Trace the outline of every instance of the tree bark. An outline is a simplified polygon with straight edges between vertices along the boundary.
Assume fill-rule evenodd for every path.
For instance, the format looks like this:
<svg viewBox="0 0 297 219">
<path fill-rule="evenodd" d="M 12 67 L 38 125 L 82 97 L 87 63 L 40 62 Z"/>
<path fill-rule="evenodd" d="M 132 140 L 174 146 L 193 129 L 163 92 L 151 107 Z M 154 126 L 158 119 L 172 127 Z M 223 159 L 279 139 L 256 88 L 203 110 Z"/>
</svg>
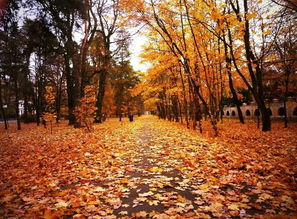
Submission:
<svg viewBox="0 0 297 219">
<path fill-rule="evenodd" d="M 107 70 L 103 69 L 100 73 L 99 80 L 99 90 L 98 92 L 96 105 L 97 109 L 96 114 L 95 123 L 102 123 L 102 113 L 103 103 L 105 91 L 106 80 L 107 74 Z"/>
<path fill-rule="evenodd" d="M 69 59 L 67 56 L 65 59 L 65 71 L 67 86 L 67 90 L 68 108 L 68 115 L 69 125 L 74 125 L 76 121 L 74 114 L 75 103 L 74 92 L 74 86 L 73 77 L 71 74 L 71 70 L 69 64 Z"/>
<path fill-rule="evenodd" d="M 74 114 L 75 108 L 77 104 L 77 99 L 79 94 L 79 90 L 78 88 L 79 84 L 78 75 L 75 75 L 74 70 L 76 69 L 71 69 L 70 64 L 71 66 L 71 60 L 74 65 L 73 60 L 73 48 L 72 48 L 74 44 L 72 40 L 72 35 L 69 35 L 66 44 L 66 52 L 64 56 L 65 71 L 67 87 L 68 107 L 69 125 L 74 125 L 75 127 L 79 127 L 79 125 Z"/>
<path fill-rule="evenodd" d="M 240 109 L 240 104 L 235 90 L 233 84 L 232 75 L 231 77 L 231 73 L 228 69 L 229 86 L 234 100 L 238 113 L 238 116 L 240 123 L 244 124 L 244 119 L 241 108 Z"/>
<path fill-rule="evenodd" d="M 18 87 L 17 78 L 15 78 L 14 88 L 15 92 L 15 109 L 17 124 L 17 130 L 21 130 L 20 116 L 19 113 L 20 115 L 19 108 L 19 92 Z"/>
<path fill-rule="evenodd" d="M 285 86 L 284 101 L 283 103 L 284 107 L 284 127 L 287 128 L 288 126 L 287 110 L 287 103 L 289 82 L 290 70 L 286 70 L 285 75 L 286 79 L 285 77 Z"/>
<path fill-rule="evenodd" d="M 255 56 L 251 48 L 249 20 L 248 21 L 247 14 L 249 13 L 248 4 L 247 0 L 243 0 L 244 12 L 244 25 L 245 23 L 243 41 L 244 39 L 245 54 L 247 62 L 248 71 L 250 76 L 249 80 L 241 72 L 238 67 L 232 46 L 233 41 L 229 27 L 228 30 L 228 35 L 230 43 L 230 51 L 233 63 L 236 70 L 248 88 L 252 93 L 254 98 L 261 113 L 262 131 L 271 131 L 271 122 L 269 113 L 265 105 L 264 97 L 263 92 L 262 71 L 259 65 L 259 60 Z M 236 1 L 236 6 L 231 0 L 229 2 L 239 21 L 243 21 L 242 20 L 240 13 L 238 1 Z M 251 81 L 252 85 L 248 82 Z M 227 25 L 228 27 L 228 22 Z"/>
<path fill-rule="evenodd" d="M 28 123 L 28 98 L 26 92 L 24 94 L 24 114 L 23 119 L 24 117 L 24 123 Z"/>
<path fill-rule="evenodd" d="M 174 115 L 175 121 L 175 122 L 179 122 L 178 111 L 178 105 L 177 98 L 176 96 L 172 96 L 172 110 Z"/>
<path fill-rule="evenodd" d="M 59 82 L 56 95 L 56 115 L 57 113 L 56 117 L 57 115 L 56 122 L 58 123 L 61 117 L 61 104 L 62 94 L 62 90 L 61 86 L 62 86 Z"/>
<path fill-rule="evenodd" d="M 262 72 L 261 68 L 260 70 L 259 62 L 254 55 L 252 51 L 250 43 L 249 22 L 246 17 L 248 13 L 248 5 L 247 0 L 244 0 L 245 23 L 244 40 L 245 50 L 246 56 L 248 63 L 247 62 L 249 72 L 252 80 L 255 99 L 259 106 L 260 110 L 262 114 L 262 131 L 270 131 L 271 129 L 271 123 L 270 116 L 265 105 L 263 93 Z M 256 67 L 255 68 L 256 73 L 254 75 L 254 71 L 252 65 L 253 63 Z"/>
<path fill-rule="evenodd" d="M 225 35 L 223 36 L 224 42 L 224 49 L 225 55 L 226 67 L 228 75 L 228 77 L 229 87 L 233 97 L 238 113 L 238 116 L 240 123 L 244 124 L 244 119 L 241 108 L 240 109 L 240 104 L 237 96 L 236 91 L 234 87 L 233 82 L 231 71 L 231 60 L 229 55 L 228 54 L 228 49 L 225 37 Z"/>
<path fill-rule="evenodd" d="M 4 127 L 7 131 L 8 127 L 8 125 L 6 116 L 4 106 L 3 108 L 2 93 L 1 83 L 0 85 L 0 108 L 2 116 L 4 123 Z"/>
</svg>

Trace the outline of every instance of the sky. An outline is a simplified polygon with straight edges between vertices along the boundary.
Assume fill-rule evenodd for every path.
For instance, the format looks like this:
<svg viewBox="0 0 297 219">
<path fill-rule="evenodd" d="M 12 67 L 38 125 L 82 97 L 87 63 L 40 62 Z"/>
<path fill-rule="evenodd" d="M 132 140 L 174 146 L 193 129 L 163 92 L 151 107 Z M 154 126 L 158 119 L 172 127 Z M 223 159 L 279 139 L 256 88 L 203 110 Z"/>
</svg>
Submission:
<svg viewBox="0 0 297 219">
<path fill-rule="evenodd" d="M 149 65 L 148 63 L 141 63 L 141 58 L 139 57 L 142 51 L 142 46 L 146 43 L 148 39 L 143 35 L 140 30 L 136 28 L 132 28 L 127 31 L 131 34 L 131 39 L 129 47 L 130 57 L 130 61 L 132 66 L 135 71 L 146 72 L 150 66 Z M 81 31 L 77 31 L 75 32 L 74 33 L 74 38 L 76 42 L 80 42 L 81 41 L 83 37 L 83 33 Z"/>
<path fill-rule="evenodd" d="M 148 39 L 139 32 L 138 33 L 134 33 L 138 31 L 134 29 L 132 29 L 128 32 L 131 32 L 132 35 L 130 44 L 129 49 L 129 51 L 131 54 L 130 60 L 134 70 L 137 71 L 146 72 L 149 67 L 149 64 L 145 63 L 141 63 L 141 58 L 138 56 L 141 54 L 142 50 L 142 46 L 146 43 L 147 40 Z M 83 33 L 78 31 L 74 33 L 74 38 L 76 42 L 80 42 L 82 40 L 83 34 Z"/>
<path fill-rule="evenodd" d="M 135 71 L 137 71 L 146 72 L 149 67 L 150 66 L 146 63 L 141 63 L 141 58 L 138 56 L 140 55 L 142 51 L 142 47 L 145 43 L 147 40 L 148 39 L 144 36 L 138 33 L 132 37 L 131 42 L 129 49 L 129 50 L 131 54 L 131 58 L 130 60 L 133 67 Z"/>
</svg>

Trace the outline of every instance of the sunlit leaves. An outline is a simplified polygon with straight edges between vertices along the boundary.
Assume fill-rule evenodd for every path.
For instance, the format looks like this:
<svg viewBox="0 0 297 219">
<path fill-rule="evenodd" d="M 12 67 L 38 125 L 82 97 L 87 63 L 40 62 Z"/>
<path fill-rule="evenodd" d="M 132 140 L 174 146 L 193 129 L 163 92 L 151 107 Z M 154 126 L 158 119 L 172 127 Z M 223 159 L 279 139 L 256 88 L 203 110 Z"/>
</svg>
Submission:
<svg viewBox="0 0 297 219">
<path fill-rule="evenodd" d="M 91 85 L 87 85 L 84 90 L 84 97 L 82 97 L 80 101 L 80 105 L 75 109 L 75 115 L 78 121 L 81 125 L 85 125 L 89 131 L 92 129 L 92 124 L 95 116 L 96 106 L 95 107 L 96 99 L 96 87 Z"/>
<path fill-rule="evenodd" d="M 212 217 L 250 216 L 250 210 L 256 211 L 264 217 L 281 213 L 288 214 L 287 211 L 295 211 L 295 184 L 292 178 L 296 172 L 295 161 L 293 157 L 296 141 L 295 135 L 296 127 L 291 130 L 278 129 L 272 133 L 263 135 L 260 131 L 253 131 L 253 123 L 245 126 L 226 121 L 227 126 L 220 126 L 221 137 L 205 139 L 179 125 L 148 116 L 136 119 L 133 123 L 126 122 L 120 123 L 115 119 L 100 125 L 96 125 L 93 132 L 87 133 L 80 129 L 74 129 L 61 124 L 56 129 L 55 133 L 51 135 L 45 134 L 44 128 L 33 128 L 28 124 L 21 133 L 1 133 L 0 142 L 2 158 L 0 164 L 1 169 L 0 202 L 5 208 L 0 210 L 1 214 L 34 217 L 54 218 L 70 215 L 77 219 L 96 215 L 100 217 L 141 216 L 148 215 L 156 217 L 180 216 L 205 218 Z M 152 207 L 164 206 L 164 211 L 138 211 L 134 209 L 147 206 Z"/>
<path fill-rule="evenodd" d="M 51 132 L 52 130 L 52 123 L 55 119 L 56 118 L 55 109 L 55 97 L 56 99 L 54 87 L 50 86 L 46 86 L 45 89 L 45 91 L 46 111 L 44 112 L 42 117 L 45 122 L 50 122 L 51 128 Z"/>
</svg>

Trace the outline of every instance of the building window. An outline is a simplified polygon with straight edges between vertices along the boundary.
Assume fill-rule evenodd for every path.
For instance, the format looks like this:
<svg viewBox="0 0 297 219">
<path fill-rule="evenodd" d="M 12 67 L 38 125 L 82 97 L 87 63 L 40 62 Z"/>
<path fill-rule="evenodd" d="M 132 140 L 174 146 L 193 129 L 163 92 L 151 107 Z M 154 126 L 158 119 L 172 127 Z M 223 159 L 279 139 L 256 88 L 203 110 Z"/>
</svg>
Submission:
<svg viewBox="0 0 297 219">
<path fill-rule="evenodd" d="M 246 116 L 251 116 L 251 114 L 250 110 L 246 110 Z"/>
<path fill-rule="evenodd" d="M 228 110 L 226 113 L 227 116 L 230 116 L 230 114 Z"/>
<path fill-rule="evenodd" d="M 256 109 L 254 113 L 255 116 L 260 116 L 260 112 L 259 109 Z"/>
<path fill-rule="evenodd" d="M 232 116 L 236 116 L 236 115 L 235 111 L 232 111 Z"/>
<path fill-rule="evenodd" d="M 284 107 L 280 107 L 278 110 L 278 115 L 281 116 L 285 116 L 285 111 Z"/>
</svg>

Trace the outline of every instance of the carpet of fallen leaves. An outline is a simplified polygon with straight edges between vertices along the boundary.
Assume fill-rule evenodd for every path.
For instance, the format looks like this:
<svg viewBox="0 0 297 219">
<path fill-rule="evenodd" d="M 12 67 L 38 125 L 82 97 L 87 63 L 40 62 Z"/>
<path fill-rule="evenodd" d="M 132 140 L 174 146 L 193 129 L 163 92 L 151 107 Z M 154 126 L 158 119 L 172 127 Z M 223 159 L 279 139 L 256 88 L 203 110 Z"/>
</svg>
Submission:
<svg viewBox="0 0 297 219">
<path fill-rule="evenodd" d="M 240 218 L 297 218 L 297 161 L 297 125 L 292 123 L 288 129 L 282 128 L 282 124 L 274 124 L 273 131 L 264 133 L 256 129 L 254 124 L 239 125 L 233 122 L 227 122 L 219 125 L 220 136 L 216 138 L 206 137 L 175 123 L 161 120 L 151 116 L 138 117 L 134 122 L 120 122 L 112 119 L 95 127 L 91 134 L 82 129 L 73 129 L 64 124 L 56 125 L 52 134 L 46 129 L 27 124 L 22 131 L 0 132 L 0 218 L 122 218 Z"/>
</svg>

